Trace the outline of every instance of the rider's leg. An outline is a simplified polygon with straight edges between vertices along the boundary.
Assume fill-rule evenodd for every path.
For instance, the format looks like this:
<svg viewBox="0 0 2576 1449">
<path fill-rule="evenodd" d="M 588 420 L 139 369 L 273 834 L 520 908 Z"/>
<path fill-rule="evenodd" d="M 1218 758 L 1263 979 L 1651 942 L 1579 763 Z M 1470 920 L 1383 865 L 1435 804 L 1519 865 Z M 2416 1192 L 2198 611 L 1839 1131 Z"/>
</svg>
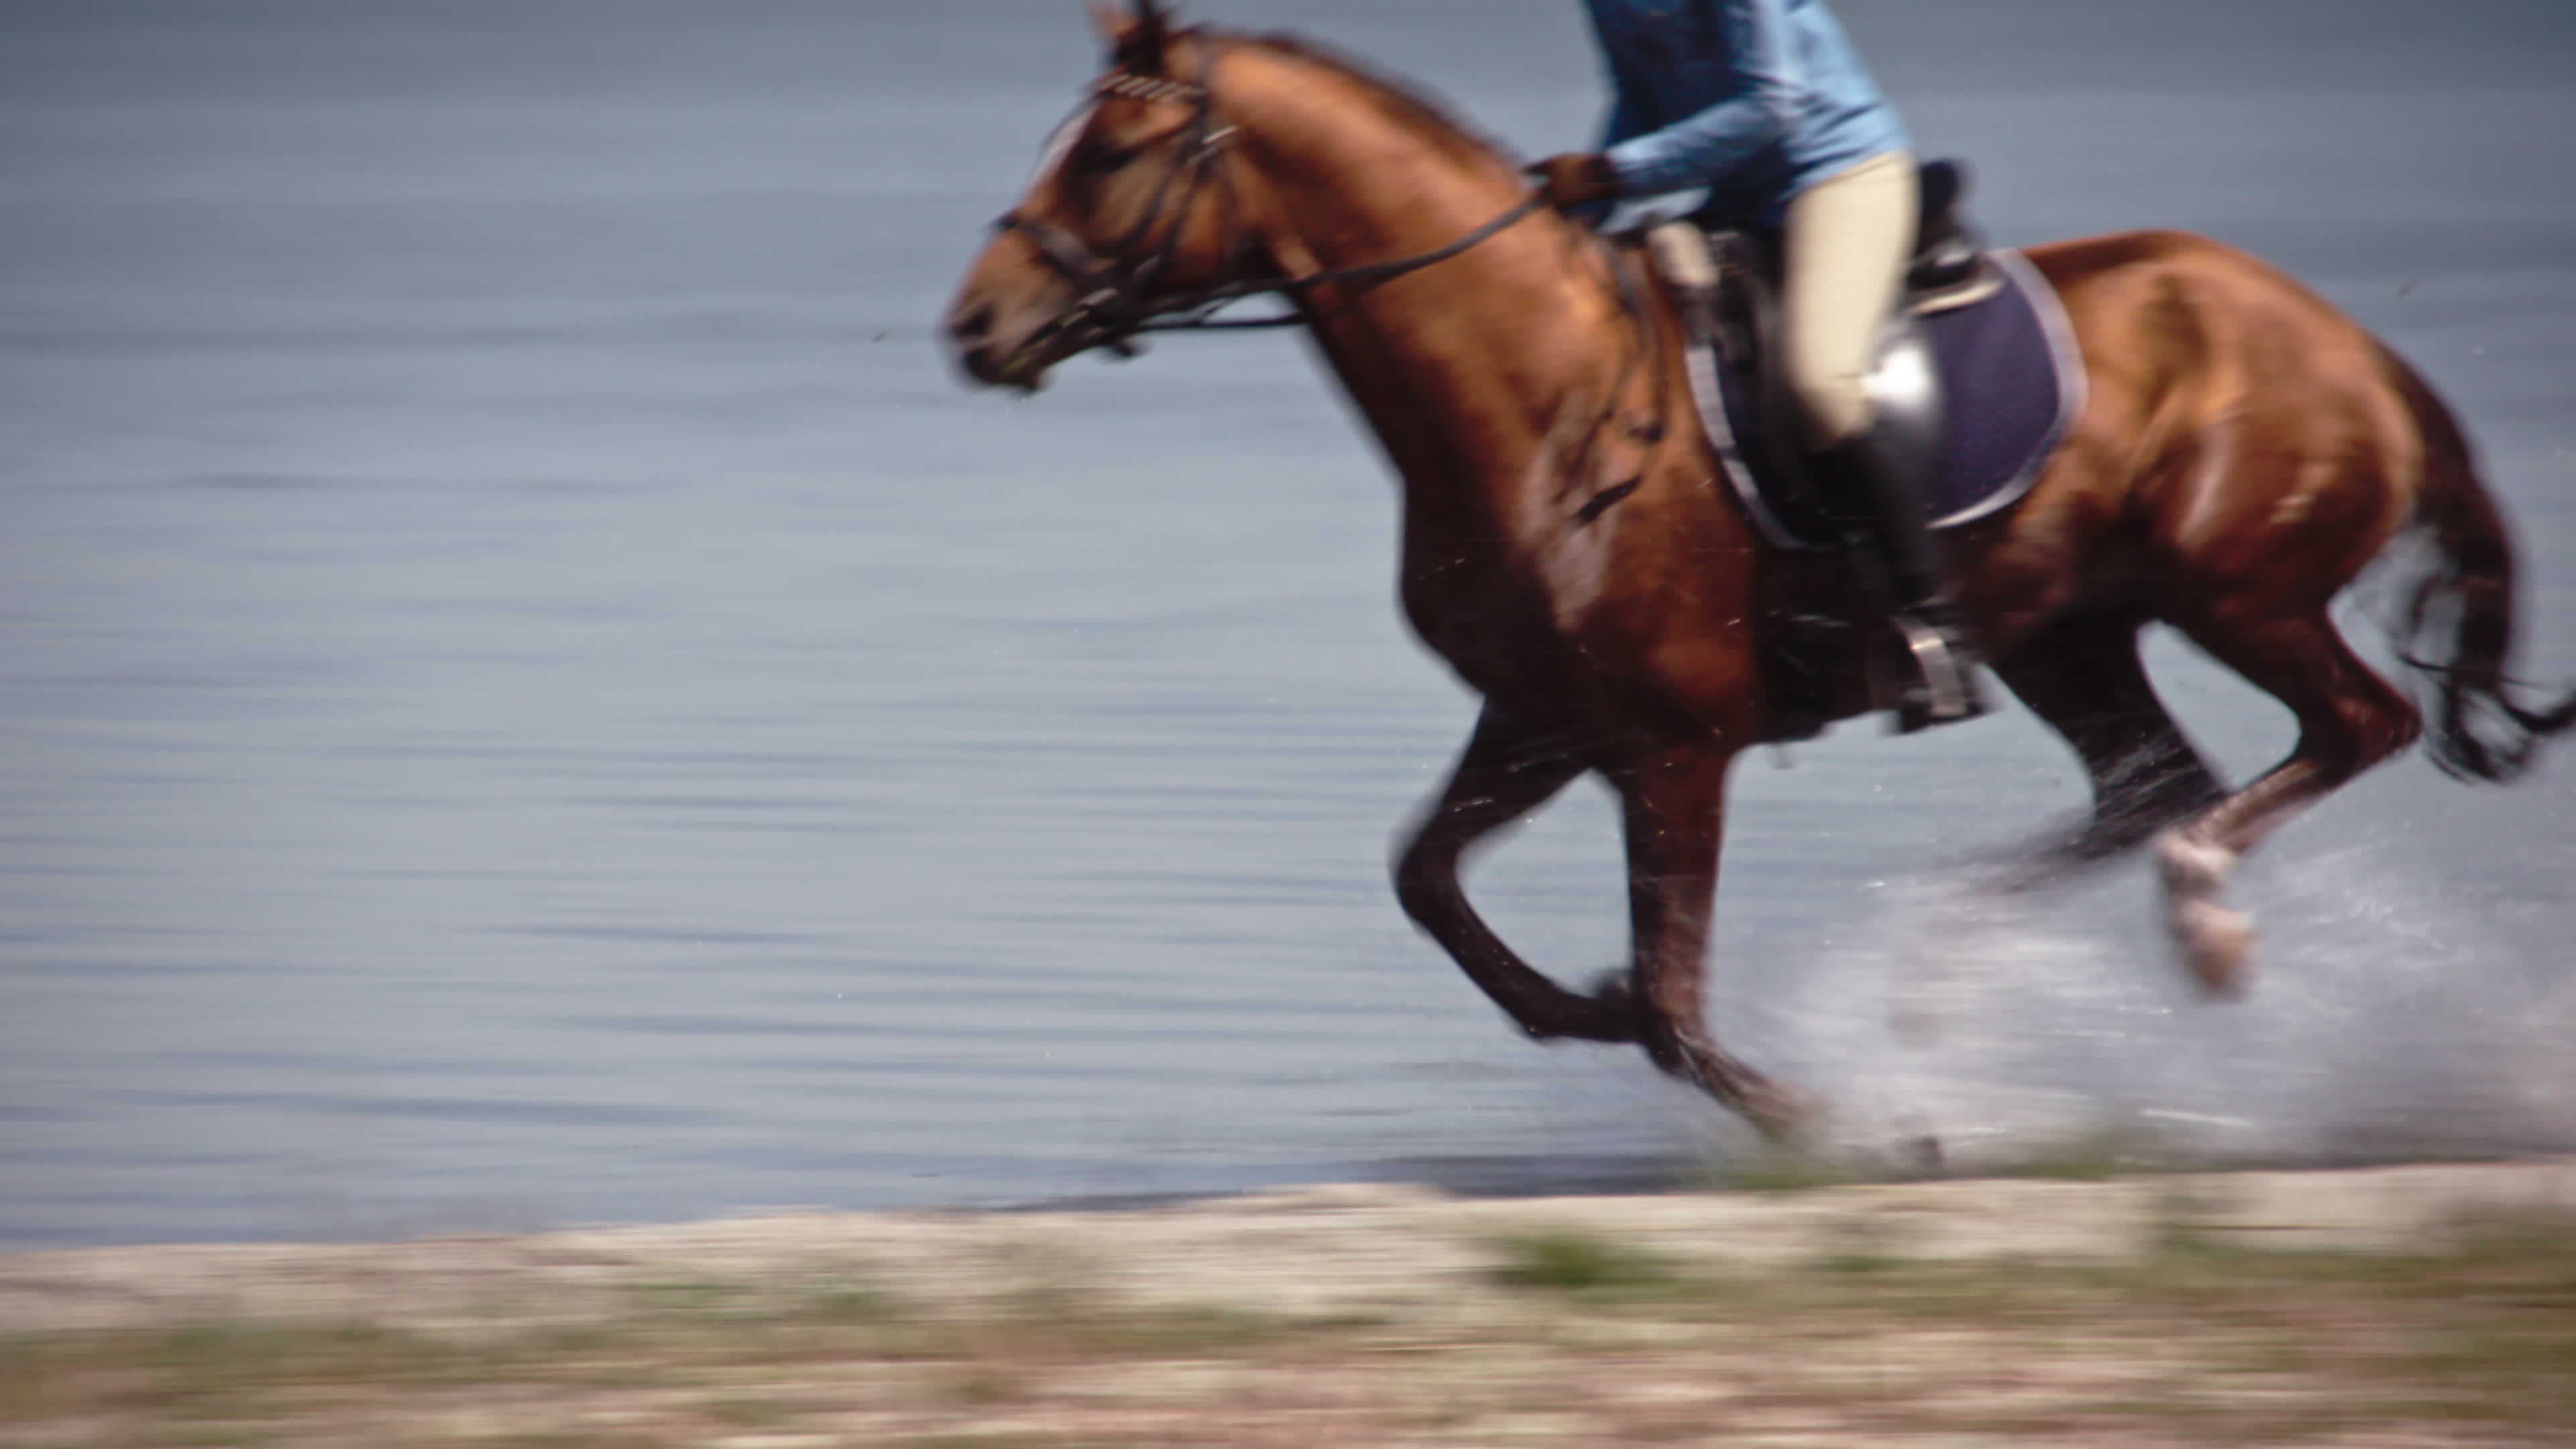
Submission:
<svg viewBox="0 0 2576 1449">
<path fill-rule="evenodd" d="M 1915 166 L 1910 155 L 1885 152 L 1811 186 L 1790 200 L 1783 224 L 1783 307 L 1785 362 L 1790 383 L 1801 405 L 1811 451 L 1823 452 L 1866 430 L 1872 418 L 1862 386 L 1882 329 L 1896 301 L 1917 225 Z"/>
<path fill-rule="evenodd" d="M 1858 514 L 1888 587 L 1890 611 L 1913 652 L 1921 677 L 1899 716 L 1907 728 L 1972 716 L 1984 711 L 1973 684 L 1974 661 L 1951 597 L 1947 570 L 1924 519 L 1923 496 L 1937 462 L 1875 431 L 1863 383 L 1890 311 L 1898 298 L 1917 227 L 1915 164 L 1907 154 L 1887 152 L 1817 183 L 1790 201 L 1783 230 L 1783 312 L 1787 373 L 1807 427 L 1807 441 L 1838 506 Z"/>
</svg>

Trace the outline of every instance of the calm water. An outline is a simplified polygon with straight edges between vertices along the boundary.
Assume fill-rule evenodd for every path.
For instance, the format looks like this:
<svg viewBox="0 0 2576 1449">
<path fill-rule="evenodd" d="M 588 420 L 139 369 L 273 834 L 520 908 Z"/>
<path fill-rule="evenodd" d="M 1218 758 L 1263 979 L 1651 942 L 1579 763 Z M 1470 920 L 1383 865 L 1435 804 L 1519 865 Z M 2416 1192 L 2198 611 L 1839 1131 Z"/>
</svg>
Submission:
<svg viewBox="0 0 2576 1449">
<path fill-rule="evenodd" d="M 1387 836 L 1446 766 L 1473 706 L 1401 632 L 1391 604 L 1392 489 L 1295 342 L 1184 339 L 1123 370 L 1078 363 L 1034 403 L 963 394 L 945 377 L 925 325 L 1093 59 L 1074 3 L 179 4 L 0 8 L 0 1245 L 319 1235 L 677 1217 L 758 1205 L 1015 1204 L 1368 1176 L 1504 1189 L 1661 1181 L 1742 1146 L 1738 1131 L 1622 1053 L 1528 1048 L 1400 918 L 1382 881 Z M 2295 1158 L 2571 1143 L 2576 760 L 2512 792 L 2468 791 L 2409 760 L 2349 791 L 2248 867 L 2242 893 L 2269 933 L 2257 1000 L 2227 1013 L 2193 1009 L 2161 953 L 2143 870 L 2007 909 L 1962 887 L 1958 865 L 2079 805 L 2078 775 L 2020 713 L 1917 741 L 1849 726 L 1784 770 L 1747 765 L 1722 904 L 1720 1032 L 1844 1102 L 1856 1139 L 1912 1123 L 1997 1149 L 2138 1116 L 2219 1150 Z M 2261 249 L 2395 340 L 2465 413 L 2524 532 L 2533 673 L 2576 675 L 2576 21 L 2557 0 L 2108 7 L 1848 0 L 1840 7 L 1931 149 L 1974 157 L 1999 239 L 2180 224 Z M 1600 104 L 1575 5 L 1554 0 L 1208 1 L 1199 13 L 1320 33 L 1429 85 L 1528 154 L 1576 143 Z M 1578 790 L 1479 870 L 1480 899 L 1538 961 L 1588 977 L 1622 950 L 1614 827 L 1597 793 Z M 2287 716 L 2178 649 L 2159 648 L 2176 708 L 2240 774 L 2286 745 Z"/>
</svg>

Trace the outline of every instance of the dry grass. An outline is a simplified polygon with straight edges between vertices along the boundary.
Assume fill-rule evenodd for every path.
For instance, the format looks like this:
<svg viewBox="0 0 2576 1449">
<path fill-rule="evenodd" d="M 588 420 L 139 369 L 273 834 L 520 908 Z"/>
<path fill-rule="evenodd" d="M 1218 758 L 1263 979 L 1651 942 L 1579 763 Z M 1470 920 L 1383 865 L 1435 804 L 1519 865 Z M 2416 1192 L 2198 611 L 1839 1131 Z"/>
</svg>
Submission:
<svg viewBox="0 0 2576 1449">
<path fill-rule="evenodd" d="M 2250 1247 L 2177 1193 L 2142 1252 L 2090 1261 L 1920 1258 L 1889 1233 L 1828 1235 L 1790 1262 L 1680 1256 L 1572 1221 L 1484 1235 L 1447 1311 L 1397 1300 L 1375 1311 L 1296 1312 L 1134 1301 L 1078 1257 L 1028 1255 L 999 1293 L 939 1302 L 856 1280 L 636 1282 L 578 1321 L 505 1296 L 433 1324 L 207 1321 L 74 1332 L 23 1331 L 0 1341 L 0 1445 L 529 1446 L 898 1446 L 1624 1444 L 2552 1445 L 2576 1442 L 2576 1217 L 2534 1210 L 2466 1219 L 2398 1252 Z"/>
</svg>

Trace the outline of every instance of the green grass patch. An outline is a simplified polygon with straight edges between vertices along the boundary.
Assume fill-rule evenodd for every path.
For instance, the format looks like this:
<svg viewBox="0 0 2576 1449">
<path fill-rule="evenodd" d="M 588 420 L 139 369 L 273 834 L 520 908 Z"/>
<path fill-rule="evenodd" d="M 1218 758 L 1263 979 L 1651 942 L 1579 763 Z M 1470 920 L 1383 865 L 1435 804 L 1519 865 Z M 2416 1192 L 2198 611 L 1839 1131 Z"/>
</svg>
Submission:
<svg viewBox="0 0 2576 1449">
<path fill-rule="evenodd" d="M 1489 1273 L 1494 1282 L 1510 1288 L 1603 1298 L 1635 1298 L 1668 1296 L 1695 1286 L 1691 1276 L 1663 1257 L 1619 1243 L 1603 1235 L 1581 1229 L 1560 1228 L 1502 1238 L 1499 1243 L 1500 1260 Z"/>
</svg>

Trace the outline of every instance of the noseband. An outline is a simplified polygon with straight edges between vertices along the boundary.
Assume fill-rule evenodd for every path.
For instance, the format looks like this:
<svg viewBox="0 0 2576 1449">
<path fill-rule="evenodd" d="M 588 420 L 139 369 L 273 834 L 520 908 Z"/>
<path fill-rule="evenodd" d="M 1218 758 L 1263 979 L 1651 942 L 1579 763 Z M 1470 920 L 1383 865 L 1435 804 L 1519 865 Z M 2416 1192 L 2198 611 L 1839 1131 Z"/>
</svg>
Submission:
<svg viewBox="0 0 2576 1449">
<path fill-rule="evenodd" d="M 1178 153 L 1157 182 L 1144 214 L 1104 256 L 1062 227 L 1013 209 L 994 222 L 996 233 L 1016 233 L 1082 292 L 1078 301 L 1043 330 L 1043 336 L 1069 355 L 1104 345 L 1122 356 L 1134 355 L 1134 335 L 1149 331 L 1293 326 L 1306 320 L 1294 311 L 1264 317 L 1218 320 L 1212 314 L 1232 302 L 1266 294 L 1296 299 L 1321 286 L 1366 286 L 1448 260 L 1515 224 L 1544 204 L 1544 193 L 1534 190 L 1505 212 L 1446 246 L 1401 259 L 1275 279 L 1239 280 L 1148 299 L 1144 291 L 1177 257 L 1190 208 L 1210 182 L 1236 128 L 1216 125 L 1214 92 L 1211 85 L 1113 70 L 1092 85 L 1090 97 L 1188 101 L 1193 115 L 1177 135 Z M 1234 190 L 1230 185 L 1219 192 L 1229 212 L 1230 263 L 1250 263 L 1258 238 L 1241 227 Z"/>
</svg>

